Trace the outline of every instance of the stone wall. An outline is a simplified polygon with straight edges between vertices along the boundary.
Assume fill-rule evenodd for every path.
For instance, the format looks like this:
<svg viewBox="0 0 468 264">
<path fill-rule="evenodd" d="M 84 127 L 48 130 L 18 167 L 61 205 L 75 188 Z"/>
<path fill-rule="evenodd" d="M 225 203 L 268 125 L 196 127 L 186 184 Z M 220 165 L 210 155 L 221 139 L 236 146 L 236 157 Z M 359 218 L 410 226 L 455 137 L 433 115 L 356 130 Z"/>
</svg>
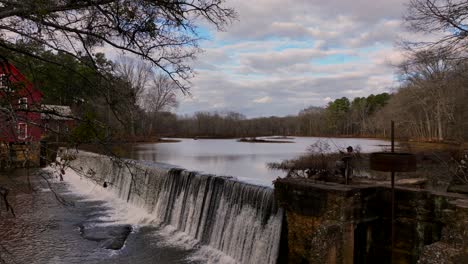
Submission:
<svg viewBox="0 0 468 264">
<path fill-rule="evenodd" d="M 40 155 L 41 147 L 40 142 L 27 142 L 29 143 L 16 144 L 12 144 L 0 143 L 0 169 L 13 168 L 17 168 L 29 166 L 32 167 L 36 167 L 40 165 Z"/>
<path fill-rule="evenodd" d="M 280 179 L 275 182 L 275 191 L 277 199 L 286 212 L 288 257 L 282 262 L 297 263 L 391 263 L 391 188 L 379 186 L 350 186 L 331 183 L 316 183 L 301 179 Z M 396 220 L 395 224 L 396 244 L 393 254 L 394 263 L 418 263 L 459 263 L 456 259 L 465 257 L 468 239 L 465 228 L 468 218 L 468 210 L 462 201 L 466 196 L 450 194 L 444 194 L 414 189 L 396 188 Z M 428 262 L 424 259 L 434 259 L 431 254 L 436 254 L 447 262 Z M 449 250 L 433 250 L 442 247 Z"/>
</svg>

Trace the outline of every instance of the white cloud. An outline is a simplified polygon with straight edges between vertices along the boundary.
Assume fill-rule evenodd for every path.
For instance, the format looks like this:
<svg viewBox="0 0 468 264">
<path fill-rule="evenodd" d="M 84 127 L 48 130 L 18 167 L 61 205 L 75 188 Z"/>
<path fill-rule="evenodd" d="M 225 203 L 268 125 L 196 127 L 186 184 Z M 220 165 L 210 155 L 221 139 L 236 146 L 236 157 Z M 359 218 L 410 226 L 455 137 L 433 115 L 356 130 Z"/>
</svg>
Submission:
<svg viewBox="0 0 468 264">
<path fill-rule="evenodd" d="M 254 103 L 259 103 L 261 104 L 268 103 L 272 102 L 272 98 L 270 96 L 266 96 L 264 97 L 263 97 L 256 99 L 253 100 Z"/>
<path fill-rule="evenodd" d="M 362 96 L 388 91 L 397 85 L 394 80 L 395 65 L 404 59 L 402 52 L 393 46 L 395 42 L 411 35 L 404 31 L 401 20 L 406 0 L 379 1 L 371 0 L 255 0 L 232 0 L 227 3 L 236 9 L 240 19 L 223 32 L 213 32 L 213 39 L 202 43 L 201 47 L 206 50 L 194 63 L 194 67 L 198 74 L 193 81 L 192 93 L 197 96 L 197 100 L 189 100 L 182 102 L 179 111 L 185 113 L 207 110 L 230 110 L 242 112 L 248 116 L 295 114 L 302 109 L 311 105 L 322 106 L 331 100 L 345 96 L 349 97 Z"/>
</svg>

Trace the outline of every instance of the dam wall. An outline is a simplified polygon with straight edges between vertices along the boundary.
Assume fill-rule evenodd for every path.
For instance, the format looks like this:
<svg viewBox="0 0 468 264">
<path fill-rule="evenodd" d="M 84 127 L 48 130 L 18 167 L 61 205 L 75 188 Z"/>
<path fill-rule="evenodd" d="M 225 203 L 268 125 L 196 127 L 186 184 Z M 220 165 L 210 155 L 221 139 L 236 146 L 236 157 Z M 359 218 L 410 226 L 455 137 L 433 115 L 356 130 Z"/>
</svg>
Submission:
<svg viewBox="0 0 468 264">
<path fill-rule="evenodd" d="M 61 149 L 59 153 L 60 160 L 84 177 L 93 181 L 98 185 L 105 186 L 111 190 L 117 197 L 135 206 L 142 208 L 156 219 L 157 225 L 164 226 L 171 226 L 195 239 L 201 245 L 205 245 L 220 251 L 229 256 L 240 263 L 277 263 L 282 225 L 283 211 L 277 205 L 273 189 L 269 187 L 258 186 L 238 181 L 228 177 L 222 177 L 197 173 L 167 165 L 155 163 L 148 163 L 131 160 L 123 160 L 87 152 Z"/>
<path fill-rule="evenodd" d="M 201 245 L 205 245 L 220 251 L 240 263 L 327 263 L 331 264 L 366 263 L 416 263 L 420 264 L 451 263 L 465 263 L 468 259 L 468 197 L 460 194 L 440 193 L 425 190 L 399 187 L 395 189 L 395 249 L 391 249 L 391 188 L 379 185 L 346 185 L 293 178 L 279 179 L 274 182 L 275 188 L 254 185 L 238 181 L 232 178 L 198 173 L 163 164 L 119 159 L 87 152 L 62 151 L 59 156 L 75 170 L 98 185 L 105 185 L 120 199 L 145 210 L 155 218 L 158 226 L 171 226 L 195 239 Z"/>
<path fill-rule="evenodd" d="M 391 263 L 392 256 L 391 243 L 391 191 L 390 187 L 374 186 L 359 186 L 314 182 L 301 179 L 280 179 L 275 182 L 275 192 L 280 205 L 285 210 L 286 220 L 287 258 L 288 263 Z M 393 253 L 393 263 L 466 263 L 468 259 L 468 201 L 466 196 L 446 193 L 438 193 L 419 189 L 395 188 L 395 249 Z"/>
</svg>

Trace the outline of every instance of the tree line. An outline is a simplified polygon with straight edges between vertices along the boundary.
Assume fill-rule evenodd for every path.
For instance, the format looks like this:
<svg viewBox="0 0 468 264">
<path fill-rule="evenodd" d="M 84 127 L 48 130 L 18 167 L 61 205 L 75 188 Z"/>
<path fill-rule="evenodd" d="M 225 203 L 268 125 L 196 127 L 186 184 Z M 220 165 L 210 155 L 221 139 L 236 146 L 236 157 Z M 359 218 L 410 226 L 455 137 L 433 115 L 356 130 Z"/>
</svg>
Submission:
<svg viewBox="0 0 468 264">
<path fill-rule="evenodd" d="M 466 139 L 467 114 L 468 60 L 459 58 L 453 59 L 457 55 L 447 49 L 425 50 L 411 53 L 403 63 L 398 66 L 401 85 L 395 92 L 353 98 L 341 97 L 330 102 L 324 107 L 312 106 L 302 110 L 295 115 L 248 118 L 241 113 L 231 112 L 198 112 L 190 116 L 180 116 L 173 113 L 178 105 L 179 88 L 170 78 L 153 70 L 145 63 L 123 57 L 115 61 L 108 60 L 104 54 L 97 54 L 96 61 L 104 71 L 99 73 L 91 70 L 83 61 L 62 53 L 53 53 L 42 46 L 23 42 L 33 52 L 65 66 L 60 66 L 34 60 L 27 56 L 17 56 L 12 60 L 45 95 L 44 103 L 69 105 L 80 118 L 80 125 L 71 133 L 75 141 L 91 141 L 96 137 L 108 141 L 141 141 L 154 140 L 163 136 L 186 137 L 250 137 L 275 135 L 292 136 L 334 136 L 389 137 L 389 120 L 395 120 L 399 137 L 428 141 L 462 141 Z"/>
<path fill-rule="evenodd" d="M 126 57 L 121 57 L 114 61 L 108 60 L 102 52 L 95 55 L 94 63 L 102 70 L 98 72 L 91 69 L 86 58 L 77 59 L 68 54 L 60 52 L 55 53 L 36 43 L 30 42 L 23 42 L 22 46 L 27 47 L 30 52 L 55 63 L 44 62 L 19 53 L 10 57 L 9 62 L 13 63 L 44 95 L 42 104 L 70 106 L 73 110 L 73 117 L 77 122 L 77 126 L 67 135 L 60 135 L 67 140 L 77 143 L 99 140 L 103 141 L 130 140 L 150 136 L 156 133 L 159 114 L 155 113 L 170 110 L 177 106 L 176 94 L 181 90 L 167 75 L 152 69 L 149 64 Z"/>
<path fill-rule="evenodd" d="M 222 30 L 237 17 L 234 10 L 225 6 L 225 0 L 192 1 L 116 0 L 70 1 L 0 0 L 0 65 L 14 64 L 39 89 L 44 93 L 44 104 L 70 105 L 74 111 L 72 118 L 76 120 L 77 126 L 68 135 L 63 135 L 64 141 L 73 145 L 91 141 L 103 143 L 119 138 L 135 138 L 153 132 L 157 118 L 154 113 L 164 110 L 168 110 L 176 105 L 174 89 L 186 93 L 190 90 L 189 80 L 194 75 L 191 62 L 201 50 L 198 45 L 200 37 L 197 28 L 202 23 Z M 0 96 L 0 130 L 7 130 L 16 126 L 17 108 L 6 96 Z M 100 50 L 112 51 L 134 59 L 108 60 Z M 35 106 L 34 111 L 42 112 L 41 106 Z"/>
<path fill-rule="evenodd" d="M 194 57 L 198 50 L 193 25 L 182 14 L 194 12 L 221 28 L 236 16 L 233 10 L 222 8 L 223 1 L 212 0 L 212 5 L 197 2 L 197 9 L 186 9 L 190 4 L 181 1 L 158 10 L 148 9 L 159 4 L 150 0 L 140 4 L 129 1 L 101 1 L 75 6 L 67 2 L 41 6 L 32 6 L 20 1 L 3 1 L 0 16 L 4 30 L 14 32 L 19 37 L 14 40 L 6 38 L 0 40 L 0 59 L 14 63 L 45 95 L 43 103 L 69 105 L 74 109 L 75 118 L 80 122 L 67 138 L 74 143 L 97 141 L 136 140 L 149 140 L 162 136 L 213 137 L 249 137 L 269 135 L 328 136 L 353 136 L 388 137 L 389 120 L 396 120 L 398 136 L 430 141 L 466 140 L 467 62 L 467 31 L 463 21 L 468 6 L 465 2 L 447 4 L 442 1 L 416 0 L 410 1 L 405 19 L 411 30 L 426 33 L 443 33 L 447 35 L 432 42 L 402 43 L 408 59 L 398 66 L 401 85 L 395 92 L 355 98 L 338 98 L 324 107 L 309 107 L 292 116 L 247 118 L 240 113 L 197 112 L 192 116 L 178 116 L 170 112 L 178 106 L 176 95 L 178 91 L 187 92 L 186 80 L 191 76 L 191 68 L 186 65 L 186 61 Z M 103 53 L 95 52 L 95 48 L 108 45 L 144 60 L 144 62 L 126 57 L 113 61 L 107 59 Z M 156 24 L 144 23 L 138 28 L 124 28 L 119 21 L 133 22 L 159 16 L 168 23 Z M 65 10 L 73 10 L 77 8 L 83 13 L 79 16 L 71 18 Z M 64 37 L 70 39 L 69 49 L 59 43 Z M 103 20 L 110 24 L 101 32 Z M 79 26 L 87 23 L 86 29 Z M 135 12 L 143 14 L 135 17 Z"/>
<path fill-rule="evenodd" d="M 281 117 L 246 118 L 240 113 L 219 113 L 199 112 L 191 116 L 179 116 L 169 113 L 160 113 L 164 117 L 158 121 L 160 135 L 234 137 L 274 135 L 389 137 L 389 120 L 395 120 L 397 137 L 426 141 L 438 141 L 465 142 L 468 137 L 468 29 L 466 25 L 468 5 L 467 1 L 423 0 L 411 0 L 404 16 L 405 24 L 410 31 L 433 36 L 427 40 L 404 41 L 398 44 L 406 57 L 402 63 L 397 66 L 400 85 L 391 95 L 386 93 L 351 99 L 345 97 L 334 100 L 325 107 L 310 107 L 301 111 L 297 115 Z"/>
<path fill-rule="evenodd" d="M 96 61 L 105 73 L 97 73 L 89 68 L 84 62 L 62 53 L 53 53 L 42 46 L 31 43 L 23 43 L 31 51 L 59 64 L 51 64 L 34 60 L 27 56 L 16 56 L 12 60 L 23 73 L 39 87 L 44 94 L 44 103 L 71 106 L 80 118 L 80 125 L 72 132 L 73 140 L 86 142 L 98 138 L 108 141 L 154 140 L 162 136 L 189 137 L 250 137 L 276 135 L 309 136 L 334 136 L 389 137 L 389 120 L 396 120 L 398 136 L 425 141 L 462 141 L 466 139 L 467 114 L 468 61 L 464 59 L 452 59 L 457 55 L 445 49 L 419 51 L 411 54 L 399 67 L 399 75 L 402 85 L 393 93 L 385 93 L 353 98 L 341 97 L 330 102 L 324 107 L 312 106 L 302 110 L 298 114 L 284 117 L 268 117 L 246 118 L 243 114 L 234 112 L 198 112 L 191 116 L 179 116 L 171 112 L 178 106 L 177 95 L 180 89 L 170 78 L 149 68 L 147 64 L 123 57 L 116 61 L 108 60 L 104 54 L 97 54 Z"/>
<path fill-rule="evenodd" d="M 438 141 L 465 142 L 468 136 L 468 31 L 466 20 L 468 13 L 468 1 L 425 0 L 411 0 L 404 16 L 405 24 L 410 31 L 432 36 L 424 41 L 404 41 L 399 43 L 407 58 L 398 67 L 398 75 L 401 85 L 393 94 L 381 94 L 364 98 L 349 99 L 344 97 L 335 100 L 323 108 L 311 107 L 303 110 L 295 116 L 246 119 L 235 113 L 220 114 L 200 112 L 191 117 L 173 117 L 178 125 L 175 134 L 192 136 L 197 135 L 230 136 L 289 135 L 324 136 L 359 136 L 388 137 L 390 120 L 395 120 L 397 133 L 400 138 L 409 138 L 424 141 Z"/>
<path fill-rule="evenodd" d="M 344 97 L 332 101 L 325 107 L 311 107 L 301 110 L 298 114 L 284 117 L 273 117 L 246 118 L 243 114 L 232 112 L 223 113 L 215 112 L 198 112 L 191 116 L 177 116 L 171 113 L 160 113 L 164 118 L 159 119 L 160 135 L 167 136 L 202 137 L 248 137 L 278 135 L 289 136 L 346 136 L 369 137 L 389 137 L 390 119 L 396 122 L 397 137 L 422 141 L 434 141 L 465 142 L 468 137 L 468 60 L 458 58 L 453 60 L 454 54 L 443 49 L 438 51 L 430 50 L 419 51 L 413 54 L 399 66 L 401 85 L 395 92 L 358 97 L 351 99 Z"/>
<path fill-rule="evenodd" d="M 294 136 L 346 136 L 369 137 L 388 137 L 390 120 L 396 121 L 397 137 L 425 141 L 438 141 L 463 142 L 468 139 L 468 59 L 453 59 L 454 54 L 443 49 L 419 51 L 413 54 L 399 66 L 401 85 L 395 92 L 372 95 L 350 99 L 345 97 L 339 98 L 331 102 L 325 107 L 316 107 L 312 106 L 301 111 L 296 115 L 281 117 L 264 117 L 247 119 L 242 114 L 236 113 L 199 112 L 191 116 L 177 117 L 166 112 L 166 116 L 172 116 L 169 123 L 160 123 L 166 129 L 161 131 L 165 135 L 223 137 L 248 137 L 273 135 Z"/>
<path fill-rule="evenodd" d="M 174 116 L 171 120 L 172 124 L 169 129 L 161 131 L 164 135 L 169 135 L 189 137 L 237 137 L 276 136 L 362 136 L 373 136 L 373 128 L 370 123 L 370 119 L 374 113 L 386 105 L 391 96 L 387 93 L 377 94 L 366 97 L 358 97 L 351 100 L 345 97 L 337 99 L 331 102 L 325 107 L 318 107 L 312 106 L 302 110 L 296 115 L 281 117 L 272 116 L 268 117 L 246 118 L 243 114 L 234 112 L 198 112 L 191 116 Z M 167 124 L 160 124 L 164 127 L 168 127 Z M 165 115 L 170 116 L 170 112 Z"/>
</svg>

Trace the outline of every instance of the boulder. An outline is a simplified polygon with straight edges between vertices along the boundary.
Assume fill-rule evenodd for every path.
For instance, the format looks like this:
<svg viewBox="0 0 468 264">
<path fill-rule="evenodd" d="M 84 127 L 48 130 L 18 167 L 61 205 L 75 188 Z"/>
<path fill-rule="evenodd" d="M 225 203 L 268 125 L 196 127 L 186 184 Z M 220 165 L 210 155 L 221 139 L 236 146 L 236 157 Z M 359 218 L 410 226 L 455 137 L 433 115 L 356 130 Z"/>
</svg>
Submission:
<svg viewBox="0 0 468 264">
<path fill-rule="evenodd" d="M 82 225 L 80 228 L 80 232 L 82 237 L 88 240 L 99 242 L 100 246 L 103 248 L 117 250 L 121 249 L 124 245 L 126 240 L 130 233 L 131 233 L 132 229 L 131 225 L 102 226 L 89 227 Z"/>
</svg>

